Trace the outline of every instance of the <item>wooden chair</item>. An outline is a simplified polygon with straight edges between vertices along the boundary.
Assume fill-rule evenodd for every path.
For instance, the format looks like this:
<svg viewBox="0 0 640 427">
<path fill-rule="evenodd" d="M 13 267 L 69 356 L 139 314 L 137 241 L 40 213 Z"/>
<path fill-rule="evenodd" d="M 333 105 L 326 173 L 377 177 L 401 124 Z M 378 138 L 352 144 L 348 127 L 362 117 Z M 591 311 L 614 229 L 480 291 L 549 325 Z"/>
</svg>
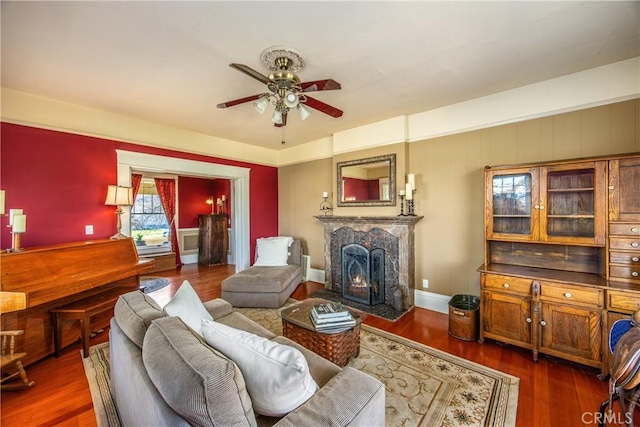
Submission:
<svg viewBox="0 0 640 427">
<path fill-rule="evenodd" d="M 14 390 L 33 386 L 36 383 L 28 380 L 26 373 L 22 364 L 22 360 L 26 355 L 28 353 L 15 353 L 15 337 L 24 333 L 22 330 L 11 330 L 7 331 L 0 331 L 1 343 L 1 368 L 4 373 L 10 368 L 15 369 L 15 372 L 2 377 L 0 381 L 0 389 L 5 390 Z M 16 382 L 8 384 L 4 383 L 14 378 L 19 375 L 22 381 L 21 383 Z"/>
</svg>

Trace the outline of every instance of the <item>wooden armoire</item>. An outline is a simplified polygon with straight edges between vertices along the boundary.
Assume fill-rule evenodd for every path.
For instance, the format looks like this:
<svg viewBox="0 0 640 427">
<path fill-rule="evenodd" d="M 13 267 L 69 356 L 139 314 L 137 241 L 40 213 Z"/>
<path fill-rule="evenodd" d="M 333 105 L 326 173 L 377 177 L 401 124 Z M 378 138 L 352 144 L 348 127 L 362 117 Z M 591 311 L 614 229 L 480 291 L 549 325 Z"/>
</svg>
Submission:
<svg viewBox="0 0 640 427">
<path fill-rule="evenodd" d="M 199 242 L 198 263 L 205 265 L 219 265 L 227 263 L 228 233 L 227 216 L 223 214 L 208 214 L 204 215 L 199 215 Z"/>
</svg>

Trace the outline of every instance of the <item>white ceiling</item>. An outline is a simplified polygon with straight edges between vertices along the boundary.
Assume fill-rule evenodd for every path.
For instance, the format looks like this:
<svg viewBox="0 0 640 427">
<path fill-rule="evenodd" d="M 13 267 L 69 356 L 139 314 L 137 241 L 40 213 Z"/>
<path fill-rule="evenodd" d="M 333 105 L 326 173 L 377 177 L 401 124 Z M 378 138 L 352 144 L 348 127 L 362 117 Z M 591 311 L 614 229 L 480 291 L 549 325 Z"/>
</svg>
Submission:
<svg viewBox="0 0 640 427">
<path fill-rule="evenodd" d="M 336 132 L 403 115 L 409 115 L 630 58 L 640 56 L 640 1 L 572 2 L 393 2 L 307 2 L 236 1 L 110 2 L 1 1 L 1 83 L 3 87 L 277 150 L 328 137 Z M 281 145 L 281 131 L 270 123 L 270 111 L 260 116 L 249 103 L 225 109 L 215 108 L 218 103 L 265 92 L 265 85 L 227 66 L 233 62 L 242 63 L 268 76 L 269 71 L 260 63 L 260 54 L 267 46 L 288 45 L 304 53 L 308 65 L 298 73 L 303 81 L 331 78 L 341 83 L 343 90 L 318 92 L 312 96 L 345 112 L 337 120 L 312 109 L 312 116 L 303 123 L 297 114 L 290 114 L 286 130 L 286 145 Z"/>
</svg>

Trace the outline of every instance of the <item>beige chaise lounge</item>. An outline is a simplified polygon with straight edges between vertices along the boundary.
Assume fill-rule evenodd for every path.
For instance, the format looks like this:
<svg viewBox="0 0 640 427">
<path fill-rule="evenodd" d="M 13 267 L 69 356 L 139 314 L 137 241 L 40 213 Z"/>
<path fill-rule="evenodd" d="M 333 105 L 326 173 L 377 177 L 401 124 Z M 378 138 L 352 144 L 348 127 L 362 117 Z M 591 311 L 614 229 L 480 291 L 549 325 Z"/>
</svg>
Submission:
<svg viewBox="0 0 640 427">
<path fill-rule="evenodd" d="M 253 266 L 233 275 L 222 281 L 222 299 L 237 307 L 255 307 L 278 308 L 287 300 L 302 280 L 302 252 L 300 240 L 293 240 L 289 248 L 289 254 L 286 266 Z"/>
</svg>

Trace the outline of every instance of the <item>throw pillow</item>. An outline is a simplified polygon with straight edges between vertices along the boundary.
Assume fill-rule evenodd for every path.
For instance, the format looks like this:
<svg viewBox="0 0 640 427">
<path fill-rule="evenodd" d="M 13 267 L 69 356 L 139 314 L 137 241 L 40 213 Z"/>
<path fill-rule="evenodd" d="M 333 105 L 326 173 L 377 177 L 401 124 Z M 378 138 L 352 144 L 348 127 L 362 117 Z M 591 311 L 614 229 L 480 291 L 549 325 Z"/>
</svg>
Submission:
<svg viewBox="0 0 640 427">
<path fill-rule="evenodd" d="M 237 364 L 241 371 L 246 382 L 248 391 L 251 398 L 254 411 L 262 415 L 279 417 L 287 414 L 305 402 L 318 390 L 318 386 L 311 376 L 306 359 L 299 350 L 293 347 L 277 343 L 251 333 L 230 327 L 218 322 L 202 319 L 202 330 L 205 341 Z"/>
<path fill-rule="evenodd" d="M 164 306 L 164 311 L 167 315 L 179 317 L 181 320 L 202 337 L 202 319 L 214 320 L 212 316 L 206 309 L 195 291 L 189 282 L 185 280 L 174 296 L 171 301 Z"/>
<path fill-rule="evenodd" d="M 286 266 L 289 254 L 289 247 L 293 241 L 293 237 L 272 237 L 268 238 L 257 238 L 257 259 L 253 266 Z"/>
</svg>

